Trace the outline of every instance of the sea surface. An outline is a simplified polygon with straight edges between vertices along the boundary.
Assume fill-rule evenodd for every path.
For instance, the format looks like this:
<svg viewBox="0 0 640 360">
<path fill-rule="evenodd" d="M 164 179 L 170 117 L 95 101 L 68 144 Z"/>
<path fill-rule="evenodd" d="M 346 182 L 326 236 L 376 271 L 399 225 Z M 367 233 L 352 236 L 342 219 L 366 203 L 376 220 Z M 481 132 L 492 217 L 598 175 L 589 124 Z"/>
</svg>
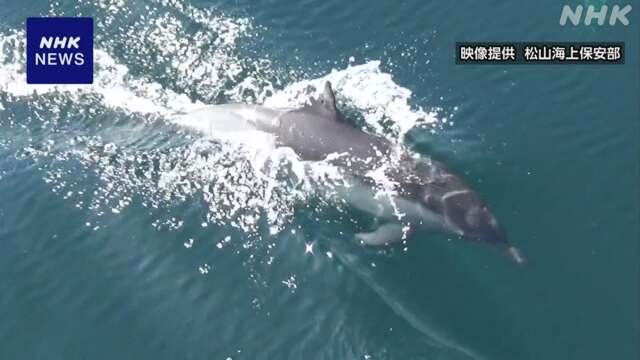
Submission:
<svg viewBox="0 0 640 360">
<path fill-rule="evenodd" d="M 640 120 L 639 3 L 633 3 L 629 26 L 559 26 L 562 1 L 344 1 L 152 0 L 18 1 L 0 0 L 0 359 L 507 359 L 638 359 L 639 345 Z M 328 78 L 335 86 L 340 107 L 356 125 L 446 163 L 474 187 L 489 204 L 529 263 L 520 267 L 494 249 L 443 235 L 419 233 L 404 243 L 383 250 L 360 247 L 353 235 L 376 221 L 367 214 L 324 197 L 315 190 L 327 176 L 338 176 L 327 163 L 304 163 L 285 149 L 267 149 L 257 137 L 252 148 L 211 139 L 196 127 L 180 126 L 175 117 L 208 104 L 244 102 L 290 107 L 306 102 Z M 25 18 L 32 16 L 92 16 L 95 24 L 95 80 L 92 86 L 30 86 L 25 81 Z M 455 41 L 624 41 L 627 47 L 625 65 L 455 65 Z M 569 5 L 618 4 L 595 1 L 570 1 Z"/>
</svg>

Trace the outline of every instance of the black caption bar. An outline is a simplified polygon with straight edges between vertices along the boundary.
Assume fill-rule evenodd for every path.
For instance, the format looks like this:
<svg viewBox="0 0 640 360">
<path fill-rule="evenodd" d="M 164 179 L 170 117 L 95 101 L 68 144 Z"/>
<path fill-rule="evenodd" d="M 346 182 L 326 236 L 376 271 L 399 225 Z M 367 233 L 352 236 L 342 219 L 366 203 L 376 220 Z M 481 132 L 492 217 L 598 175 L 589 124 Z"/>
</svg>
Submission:
<svg viewBox="0 0 640 360">
<path fill-rule="evenodd" d="M 594 42 L 590 43 L 582 42 L 533 43 L 523 42 L 456 42 L 456 64 L 625 64 L 625 42 Z"/>
</svg>

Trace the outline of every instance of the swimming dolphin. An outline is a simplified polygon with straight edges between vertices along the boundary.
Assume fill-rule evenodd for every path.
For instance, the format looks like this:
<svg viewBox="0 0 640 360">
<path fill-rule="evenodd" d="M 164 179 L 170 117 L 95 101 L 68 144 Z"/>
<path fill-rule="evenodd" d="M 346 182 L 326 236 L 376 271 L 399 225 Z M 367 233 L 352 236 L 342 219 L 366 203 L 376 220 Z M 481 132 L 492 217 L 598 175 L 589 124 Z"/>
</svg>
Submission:
<svg viewBox="0 0 640 360">
<path fill-rule="evenodd" d="M 214 128 L 217 133 L 235 133 L 245 131 L 257 131 L 270 134 L 278 145 L 291 148 L 302 160 L 315 161 L 330 159 L 352 179 L 355 185 L 339 188 L 339 193 L 348 204 L 373 214 L 379 221 L 378 227 L 370 233 L 359 233 L 355 237 L 366 245 L 379 246 L 393 243 L 405 239 L 408 234 L 420 230 L 440 230 L 501 248 L 517 263 L 526 262 L 519 250 L 508 241 L 504 230 L 482 199 L 460 178 L 451 172 L 442 164 L 431 159 L 417 159 L 385 138 L 368 133 L 350 123 L 338 109 L 330 82 L 325 82 L 323 94 L 317 99 L 311 99 L 311 104 L 295 109 L 275 109 L 257 105 L 239 104 L 215 105 L 191 113 L 188 121 L 206 121 L 215 123 Z M 379 170 L 393 183 L 390 196 L 381 196 L 372 175 Z"/>
</svg>

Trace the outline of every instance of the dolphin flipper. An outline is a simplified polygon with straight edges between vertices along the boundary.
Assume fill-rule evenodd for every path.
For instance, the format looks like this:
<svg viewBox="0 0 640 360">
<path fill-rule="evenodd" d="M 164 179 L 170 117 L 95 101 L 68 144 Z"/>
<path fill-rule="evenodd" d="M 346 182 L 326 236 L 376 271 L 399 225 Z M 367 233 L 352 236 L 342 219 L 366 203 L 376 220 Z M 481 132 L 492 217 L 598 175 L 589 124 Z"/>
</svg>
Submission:
<svg viewBox="0 0 640 360">
<path fill-rule="evenodd" d="M 356 234 L 356 239 L 361 242 L 367 245 L 372 246 L 380 246 L 399 241 L 403 238 L 403 228 L 402 224 L 392 223 L 382 225 L 374 231 L 367 233 L 360 233 Z"/>
</svg>

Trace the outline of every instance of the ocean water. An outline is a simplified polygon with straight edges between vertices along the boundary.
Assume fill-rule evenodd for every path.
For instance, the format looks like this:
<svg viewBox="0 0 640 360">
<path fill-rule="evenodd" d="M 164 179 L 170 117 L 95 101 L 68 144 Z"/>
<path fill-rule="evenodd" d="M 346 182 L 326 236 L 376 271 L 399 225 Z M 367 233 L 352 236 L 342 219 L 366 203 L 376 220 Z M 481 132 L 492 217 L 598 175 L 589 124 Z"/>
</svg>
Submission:
<svg viewBox="0 0 640 360">
<path fill-rule="evenodd" d="M 639 349 L 638 268 L 640 153 L 639 4 L 634 3 L 629 26 L 558 26 L 562 3 L 550 0 L 531 2 L 485 1 L 430 2 L 420 1 L 260 1 L 162 0 L 0 1 L 0 359 L 637 359 Z M 314 191 L 327 176 L 338 176 L 328 164 L 300 162 L 287 149 L 269 150 L 256 136 L 253 148 L 219 142 L 174 119 L 206 104 L 246 102 L 288 107 L 304 103 L 327 78 L 333 81 L 341 107 L 357 125 L 406 145 L 417 153 L 441 160 L 465 178 L 484 197 L 530 263 L 519 267 L 490 248 L 436 234 L 420 234 L 399 245 L 381 250 L 360 247 L 353 236 L 374 221 L 368 215 L 337 204 Z M 27 86 L 24 65 L 25 18 L 31 16 L 93 16 L 95 24 L 95 83 L 90 86 Z M 627 49 L 625 65 L 455 65 L 455 41 L 625 41 Z M 571 4 L 615 4 L 609 1 L 577 2 Z"/>
</svg>

